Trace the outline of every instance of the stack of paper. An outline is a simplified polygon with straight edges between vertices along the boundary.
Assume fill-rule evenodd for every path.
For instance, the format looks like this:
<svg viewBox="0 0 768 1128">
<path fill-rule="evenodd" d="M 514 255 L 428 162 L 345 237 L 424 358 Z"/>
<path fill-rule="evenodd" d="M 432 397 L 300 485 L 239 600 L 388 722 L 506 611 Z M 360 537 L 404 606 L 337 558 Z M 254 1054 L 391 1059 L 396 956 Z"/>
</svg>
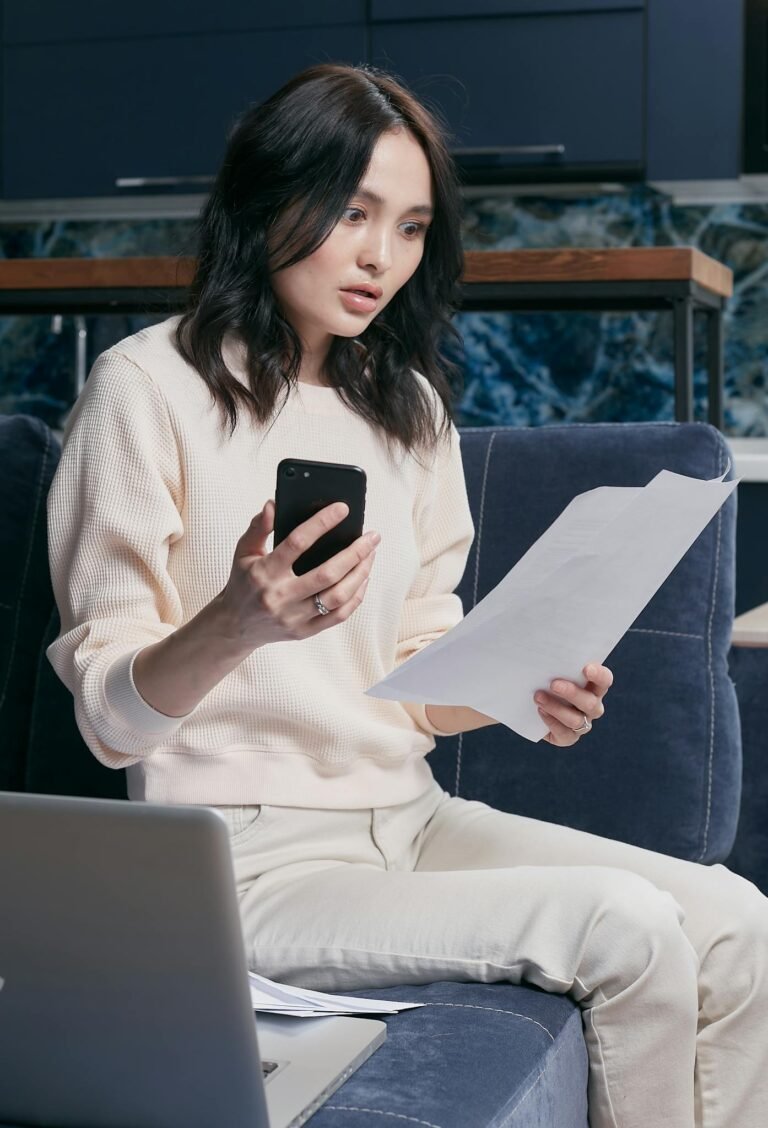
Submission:
<svg viewBox="0 0 768 1128">
<path fill-rule="evenodd" d="M 259 1011 L 301 1017 L 348 1015 L 390 1014 L 420 1006 L 424 1004 L 342 996 L 298 988 L 272 981 L 253 972 L 249 972 L 249 980 L 253 1009 Z"/>
<path fill-rule="evenodd" d="M 584 685 L 582 670 L 587 662 L 602 663 L 738 483 L 721 478 L 705 481 L 663 470 L 645 487 L 602 487 L 577 496 L 496 587 L 455 626 L 366 691 L 370 696 L 431 704 L 470 705 L 532 741 L 539 741 L 548 731 L 535 706 L 533 694 L 559 676 Z"/>
</svg>

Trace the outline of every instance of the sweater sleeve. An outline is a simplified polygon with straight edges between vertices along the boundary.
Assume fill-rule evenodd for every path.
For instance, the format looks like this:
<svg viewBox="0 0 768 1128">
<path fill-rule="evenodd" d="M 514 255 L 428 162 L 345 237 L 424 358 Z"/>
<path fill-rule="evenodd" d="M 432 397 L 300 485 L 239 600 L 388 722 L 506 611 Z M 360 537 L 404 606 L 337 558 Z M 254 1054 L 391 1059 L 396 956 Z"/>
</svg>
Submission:
<svg viewBox="0 0 768 1128">
<path fill-rule="evenodd" d="M 430 469 L 416 517 L 420 554 L 420 567 L 402 608 L 395 662 L 395 668 L 461 621 L 463 614 L 461 600 L 454 590 L 462 578 L 474 535 L 474 528 L 469 505 L 460 450 L 460 435 L 452 423 L 449 438 L 441 442 Z M 452 735 L 437 728 L 427 719 L 425 704 L 404 702 L 404 708 L 421 729 L 433 735 Z"/>
<path fill-rule="evenodd" d="M 141 698 L 132 679 L 133 658 L 144 647 L 174 632 L 183 623 L 179 595 L 166 569 L 170 545 L 183 535 L 183 478 L 175 437 L 165 400 L 151 378 L 130 359 L 110 349 L 97 359 L 67 422 L 61 458 L 47 500 L 50 571 L 61 623 L 60 635 L 45 651 L 54 669 L 74 697 L 75 715 L 82 737 L 98 760 L 110 767 L 123 768 L 142 759 L 186 719 L 162 715 Z"/>
</svg>

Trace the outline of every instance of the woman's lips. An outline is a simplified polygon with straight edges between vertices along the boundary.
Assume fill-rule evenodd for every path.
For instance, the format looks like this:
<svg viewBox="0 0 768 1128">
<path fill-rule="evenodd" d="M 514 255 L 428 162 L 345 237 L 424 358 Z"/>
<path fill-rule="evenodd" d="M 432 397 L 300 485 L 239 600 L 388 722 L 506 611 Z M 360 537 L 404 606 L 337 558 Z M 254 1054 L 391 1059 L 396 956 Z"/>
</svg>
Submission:
<svg viewBox="0 0 768 1128">
<path fill-rule="evenodd" d="M 372 312 L 376 309 L 378 302 L 373 296 L 364 294 L 358 291 L 344 290 L 340 290 L 340 294 L 345 307 L 352 312 L 359 312 L 368 313 Z"/>
</svg>

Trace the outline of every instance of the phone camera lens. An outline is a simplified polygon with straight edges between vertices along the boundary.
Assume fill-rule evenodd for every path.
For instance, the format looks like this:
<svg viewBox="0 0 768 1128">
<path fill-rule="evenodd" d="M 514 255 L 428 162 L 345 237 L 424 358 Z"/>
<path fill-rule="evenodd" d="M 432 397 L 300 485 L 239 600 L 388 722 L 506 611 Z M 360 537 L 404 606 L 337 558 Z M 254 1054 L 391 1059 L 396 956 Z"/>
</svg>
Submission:
<svg viewBox="0 0 768 1128">
<path fill-rule="evenodd" d="M 291 478 L 295 476 L 296 472 L 293 467 L 288 467 L 285 471 L 285 477 Z"/>
</svg>

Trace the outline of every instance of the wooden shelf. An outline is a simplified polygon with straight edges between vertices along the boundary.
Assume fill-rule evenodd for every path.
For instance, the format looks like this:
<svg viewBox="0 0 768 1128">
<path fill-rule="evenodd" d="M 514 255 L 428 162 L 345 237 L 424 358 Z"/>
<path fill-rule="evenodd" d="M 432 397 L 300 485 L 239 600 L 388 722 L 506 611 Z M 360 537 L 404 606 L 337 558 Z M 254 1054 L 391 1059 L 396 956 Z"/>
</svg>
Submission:
<svg viewBox="0 0 768 1128">
<path fill-rule="evenodd" d="M 686 247 L 637 248 L 470 251 L 465 253 L 464 283 L 584 283 L 692 281 L 711 293 L 727 299 L 733 292 L 733 277 L 730 269 L 694 248 Z M 190 283 L 196 260 L 187 256 L 112 258 L 9 259 L 0 261 L 0 290 L 26 291 L 41 290 L 113 289 L 183 289 Z"/>
<path fill-rule="evenodd" d="M 723 309 L 733 289 L 732 270 L 692 247 L 644 247 L 636 248 L 572 248 L 465 252 L 459 308 L 462 312 L 584 310 L 597 312 L 663 310 L 672 314 L 676 420 L 693 420 L 694 314 L 703 313 L 707 320 L 708 419 L 715 427 L 723 428 Z M 168 316 L 183 308 L 196 261 L 188 255 L 112 259 L 103 258 L 15 259 L 0 261 L 0 315 L 133 313 Z"/>
<path fill-rule="evenodd" d="M 539 283 L 585 282 L 692 281 L 722 297 L 731 297 L 733 290 L 733 275 L 729 268 L 692 247 L 652 247 L 648 248 L 615 248 L 605 249 L 571 248 L 566 249 L 466 252 L 464 282 L 514 282 Z"/>
<path fill-rule="evenodd" d="M 185 288 L 191 280 L 194 270 L 194 259 L 190 257 L 167 257 L 104 258 L 65 258 L 13 259 L 0 261 L 0 290 L 53 290 L 145 288 Z"/>
<path fill-rule="evenodd" d="M 768 602 L 742 614 L 735 618 L 733 626 L 731 642 L 734 646 L 757 647 L 768 647 Z"/>
</svg>

